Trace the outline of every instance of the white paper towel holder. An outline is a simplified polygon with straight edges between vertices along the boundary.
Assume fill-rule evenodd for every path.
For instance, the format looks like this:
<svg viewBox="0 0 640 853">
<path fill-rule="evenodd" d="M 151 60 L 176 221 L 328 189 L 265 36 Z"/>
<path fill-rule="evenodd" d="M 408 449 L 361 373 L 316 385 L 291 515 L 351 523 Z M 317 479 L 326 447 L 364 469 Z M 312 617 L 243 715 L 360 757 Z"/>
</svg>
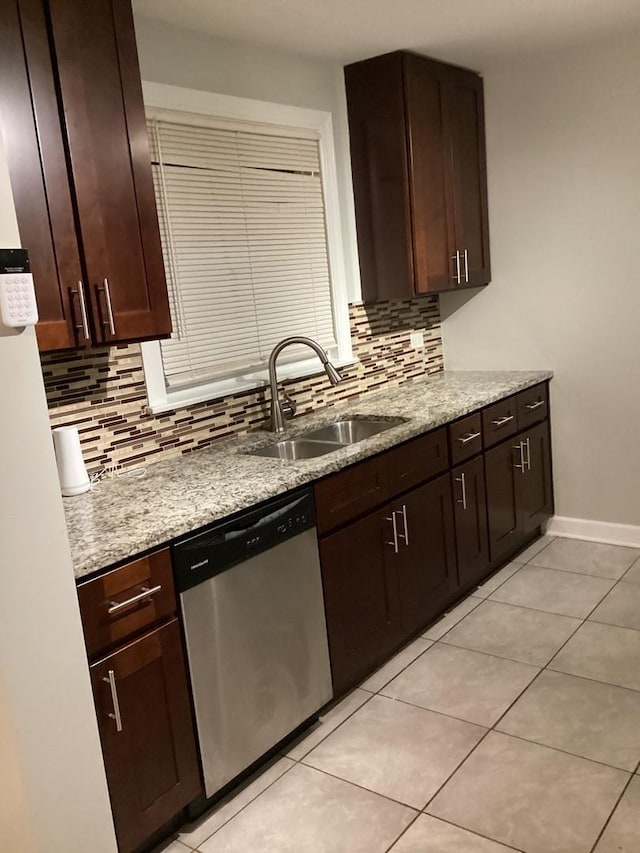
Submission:
<svg viewBox="0 0 640 853">
<path fill-rule="evenodd" d="M 88 491 L 91 485 L 82 454 L 78 430 L 76 426 L 63 426 L 52 429 L 55 454 L 62 495 L 66 497 L 79 495 Z"/>
</svg>

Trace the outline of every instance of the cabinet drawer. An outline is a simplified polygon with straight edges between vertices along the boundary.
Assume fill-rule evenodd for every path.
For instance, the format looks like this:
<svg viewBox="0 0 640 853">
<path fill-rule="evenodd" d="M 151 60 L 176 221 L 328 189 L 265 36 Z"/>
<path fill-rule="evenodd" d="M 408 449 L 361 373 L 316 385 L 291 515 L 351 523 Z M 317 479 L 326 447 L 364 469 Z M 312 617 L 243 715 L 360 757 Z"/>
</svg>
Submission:
<svg viewBox="0 0 640 853">
<path fill-rule="evenodd" d="M 120 567 L 100 577 L 78 586 L 78 595 L 87 651 L 90 658 L 137 633 L 175 611 L 176 604 L 169 549 L 164 549 Z"/>
<path fill-rule="evenodd" d="M 390 497 L 421 483 L 447 470 L 448 466 L 448 449 L 446 428 L 443 427 L 416 438 L 388 452 L 385 461 L 388 474 L 389 489 L 388 493 Z"/>
<path fill-rule="evenodd" d="M 513 435 L 518 431 L 517 408 L 517 398 L 513 396 L 485 408 L 482 413 L 482 422 L 485 448 L 491 447 L 504 439 Z"/>
<path fill-rule="evenodd" d="M 522 392 L 517 395 L 517 413 L 519 428 L 524 429 L 547 418 L 548 416 L 548 393 L 546 383 L 542 383 Z"/>
<path fill-rule="evenodd" d="M 476 412 L 449 425 L 449 439 L 451 451 L 451 464 L 455 465 L 473 456 L 482 450 L 482 416 L 480 412 Z"/>
<path fill-rule="evenodd" d="M 387 493 L 384 471 L 383 457 L 376 456 L 327 478 L 317 483 L 314 488 L 318 533 L 322 534 L 384 502 Z"/>
</svg>

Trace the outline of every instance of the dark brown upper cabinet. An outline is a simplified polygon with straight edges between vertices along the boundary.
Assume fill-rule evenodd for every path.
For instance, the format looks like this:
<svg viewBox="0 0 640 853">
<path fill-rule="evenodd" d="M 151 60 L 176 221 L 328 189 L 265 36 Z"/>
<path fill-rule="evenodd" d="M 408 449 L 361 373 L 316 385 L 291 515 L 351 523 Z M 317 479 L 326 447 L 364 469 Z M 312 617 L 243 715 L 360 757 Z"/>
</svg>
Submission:
<svg viewBox="0 0 640 853">
<path fill-rule="evenodd" d="M 3 76 L 0 111 L 21 241 L 30 254 L 40 318 L 36 328 L 40 349 L 47 351 L 169 336 L 171 323 L 154 194 L 132 13 L 129 0 L 11 0 L 0 22 L 0 65 Z"/>
<path fill-rule="evenodd" d="M 348 65 L 345 70 L 352 166 L 363 302 L 408 298 L 423 294 L 488 284 L 490 275 L 483 89 L 482 78 L 470 71 L 402 51 Z"/>
</svg>

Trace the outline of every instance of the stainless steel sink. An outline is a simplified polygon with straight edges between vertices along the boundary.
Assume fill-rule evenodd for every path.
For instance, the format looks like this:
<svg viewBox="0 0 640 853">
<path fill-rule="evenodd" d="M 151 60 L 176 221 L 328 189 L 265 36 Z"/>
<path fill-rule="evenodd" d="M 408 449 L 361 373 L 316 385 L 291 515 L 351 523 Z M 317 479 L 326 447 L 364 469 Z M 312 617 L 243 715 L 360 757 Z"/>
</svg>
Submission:
<svg viewBox="0 0 640 853">
<path fill-rule="evenodd" d="M 344 419 L 319 429 L 304 433 L 305 439 L 336 442 L 343 445 L 351 445 L 374 436 L 403 422 L 401 418 L 391 420 L 371 419 Z"/>
<path fill-rule="evenodd" d="M 265 447 L 262 447 L 250 452 L 249 455 L 255 455 L 290 460 L 309 459 L 329 453 L 338 449 L 345 445 L 335 442 L 308 440 L 304 438 L 283 440 Z"/>
<path fill-rule="evenodd" d="M 367 439 L 406 421 L 402 418 L 387 419 L 371 418 L 349 418 L 337 421 L 324 427 L 308 431 L 296 438 L 282 440 L 276 443 L 247 452 L 252 455 L 291 460 L 308 459 L 323 455 Z"/>
</svg>

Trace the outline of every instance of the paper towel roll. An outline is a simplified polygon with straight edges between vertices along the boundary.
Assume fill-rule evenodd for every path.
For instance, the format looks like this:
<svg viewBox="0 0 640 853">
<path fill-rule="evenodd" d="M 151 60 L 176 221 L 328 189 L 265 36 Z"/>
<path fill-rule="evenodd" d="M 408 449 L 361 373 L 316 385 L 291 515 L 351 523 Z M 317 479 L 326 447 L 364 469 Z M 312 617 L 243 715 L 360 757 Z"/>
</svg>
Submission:
<svg viewBox="0 0 640 853">
<path fill-rule="evenodd" d="M 62 495 L 71 496 L 82 494 L 90 489 L 90 481 L 83 458 L 77 426 L 65 426 L 52 429 L 55 453 Z"/>
</svg>

